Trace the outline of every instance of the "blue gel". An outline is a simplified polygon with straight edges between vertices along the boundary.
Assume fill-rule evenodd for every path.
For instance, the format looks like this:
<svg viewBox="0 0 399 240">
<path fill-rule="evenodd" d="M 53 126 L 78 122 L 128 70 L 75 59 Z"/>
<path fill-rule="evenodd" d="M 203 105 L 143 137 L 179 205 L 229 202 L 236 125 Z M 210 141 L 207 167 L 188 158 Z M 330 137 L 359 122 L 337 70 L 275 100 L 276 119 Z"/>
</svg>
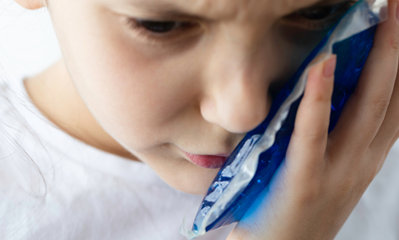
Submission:
<svg viewBox="0 0 399 240">
<path fill-rule="evenodd" d="M 291 106 L 288 116 L 280 130 L 277 132 L 275 141 L 271 148 L 264 152 L 259 157 L 258 167 L 254 176 L 248 185 L 237 198 L 233 199 L 224 212 L 214 221 L 206 227 L 206 231 L 213 230 L 241 220 L 244 215 L 263 189 L 268 186 L 273 176 L 285 158 L 287 150 L 293 130 L 297 111 L 302 97 L 295 102 Z M 345 104 L 355 89 L 366 60 L 372 47 L 376 26 L 374 26 L 343 41 L 337 43 L 333 45 L 333 53 L 337 55 L 337 65 L 335 73 L 335 77 L 334 90 L 332 98 L 331 113 L 329 132 L 333 130 L 343 109 Z M 255 135 L 263 134 L 282 104 L 291 93 L 295 85 L 307 66 L 325 45 L 333 30 L 333 28 L 312 52 L 304 62 L 299 69 L 284 87 L 273 102 L 272 106 L 267 118 L 255 129 L 247 134 L 230 156 L 216 177 L 213 183 L 228 182 L 235 176 L 229 178 L 221 175 L 224 168 L 232 163 L 245 142 Z M 216 201 L 208 202 L 206 197 L 212 194 L 219 186 L 216 184 L 212 184 L 201 205 L 192 229 L 193 232 L 198 232 L 201 221 L 201 213 L 206 212 Z"/>
</svg>

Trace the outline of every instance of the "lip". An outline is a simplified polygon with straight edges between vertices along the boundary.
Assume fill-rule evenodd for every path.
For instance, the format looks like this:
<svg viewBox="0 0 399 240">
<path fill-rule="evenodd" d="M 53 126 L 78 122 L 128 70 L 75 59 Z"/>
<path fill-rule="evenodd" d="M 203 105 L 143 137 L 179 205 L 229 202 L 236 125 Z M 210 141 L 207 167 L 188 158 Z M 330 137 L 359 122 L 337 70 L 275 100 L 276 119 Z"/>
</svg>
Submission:
<svg viewBox="0 0 399 240">
<path fill-rule="evenodd" d="M 184 152 L 191 162 L 201 167 L 212 169 L 221 168 L 226 161 L 228 156 L 230 156 L 228 154 L 208 155 L 202 155 L 192 154 L 184 151 Z"/>
</svg>

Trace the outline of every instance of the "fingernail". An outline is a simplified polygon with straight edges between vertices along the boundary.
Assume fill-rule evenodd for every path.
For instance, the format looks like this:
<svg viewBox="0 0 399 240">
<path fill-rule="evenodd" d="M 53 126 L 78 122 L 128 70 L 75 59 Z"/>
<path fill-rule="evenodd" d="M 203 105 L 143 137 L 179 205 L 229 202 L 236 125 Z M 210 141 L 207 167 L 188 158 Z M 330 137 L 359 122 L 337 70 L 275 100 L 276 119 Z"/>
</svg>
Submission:
<svg viewBox="0 0 399 240">
<path fill-rule="evenodd" d="M 330 78 L 334 76 L 335 69 L 336 65 L 336 55 L 332 55 L 324 64 L 324 76 L 329 79 Z"/>
</svg>

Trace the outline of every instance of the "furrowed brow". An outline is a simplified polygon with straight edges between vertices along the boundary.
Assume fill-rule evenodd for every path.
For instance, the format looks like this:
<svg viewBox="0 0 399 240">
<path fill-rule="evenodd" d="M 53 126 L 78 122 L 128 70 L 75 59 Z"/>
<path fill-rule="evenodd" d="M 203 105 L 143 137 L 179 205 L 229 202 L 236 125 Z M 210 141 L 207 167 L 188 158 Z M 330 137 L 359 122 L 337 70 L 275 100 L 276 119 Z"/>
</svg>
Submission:
<svg viewBox="0 0 399 240">
<path fill-rule="evenodd" d="M 174 1 L 166 0 L 124 0 L 130 5 L 137 9 L 152 13 L 163 18 L 188 18 L 205 19 L 222 18 L 231 12 L 227 9 L 229 6 L 227 2 L 233 3 L 230 6 L 236 1 L 230 0 L 226 1 L 222 0 L 172 0 Z M 308 7 L 319 4 L 339 2 L 342 2 L 346 0 L 260 0 L 263 1 L 269 1 L 269 4 L 278 4 L 273 7 L 278 12 L 286 14 L 292 12 Z M 260 1 L 258 0 L 242 0 L 245 1 Z M 217 10 L 213 9 L 216 7 Z M 268 4 L 264 2 L 264 4 Z"/>
<path fill-rule="evenodd" d="M 166 18 L 182 18 L 186 17 L 195 18 L 201 18 L 198 13 L 193 13 L 195 12 L 190 11 L 189 6 L 182 5 L 178 4 L 185 1 L 176 1 L 180 3 L 176 3 L 175 1 L 165 1 L 159 0 L 155 1 L 151 0 L 132 0 L 127 2 L 131 5 L 137 9 L 143 10 L 147 12 L 153 13 Z M 194 0 L 189 0 L 192 1 Z"/>
</svg>

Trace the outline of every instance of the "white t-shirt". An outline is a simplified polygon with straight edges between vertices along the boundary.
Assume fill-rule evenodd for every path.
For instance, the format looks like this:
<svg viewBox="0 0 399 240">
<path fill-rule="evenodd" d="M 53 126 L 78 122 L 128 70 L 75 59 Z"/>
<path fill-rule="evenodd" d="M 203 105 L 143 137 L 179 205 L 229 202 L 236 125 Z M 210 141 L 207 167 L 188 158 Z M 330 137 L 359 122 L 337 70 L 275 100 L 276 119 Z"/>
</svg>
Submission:
<svg viewBox="0 0 399 240">
<path fill-rule="evenodd" d="M 71 137 L 56 127 L 43 116 L 29 100 L 21 81 L 10 81 L 11 86 L 0 84 L 0 239 L 67 240 L 100 240 L 104 239 L 171 240 L 186 239 L 179 235 L 179 228 L 187 210 L 189 218 L 194 216 L 203 197 L 180 192 L 168 186 L 146 165 L 103 152 Z M 337 240 L 398 240 L 399 235 L 399 146 L 396 144 L 389 155 L 382 170 L 370 186 L 337 236 Z M 234 225 L 210 233 L 197 239 L 224 240 Z"/>
<path fill-rule="evenodd" d="M 103 152 L 71 137 L 56 127 L 41 114 L 31 102 L 21 81 L 9 81 L 10 86 L 0 84 L 0 239 L 7 240 L 31 239 L 36 240 L 144 240 L 180 240 L 187 239 L 179 234 L 179 229 L 185 214 L 193 219 L 203 197 L 183 193 L 167 185 L 147 165 Z M 233 225 L 211 233 L 197 239 L 210 240 L 225 240 Z"/>
</svg>

